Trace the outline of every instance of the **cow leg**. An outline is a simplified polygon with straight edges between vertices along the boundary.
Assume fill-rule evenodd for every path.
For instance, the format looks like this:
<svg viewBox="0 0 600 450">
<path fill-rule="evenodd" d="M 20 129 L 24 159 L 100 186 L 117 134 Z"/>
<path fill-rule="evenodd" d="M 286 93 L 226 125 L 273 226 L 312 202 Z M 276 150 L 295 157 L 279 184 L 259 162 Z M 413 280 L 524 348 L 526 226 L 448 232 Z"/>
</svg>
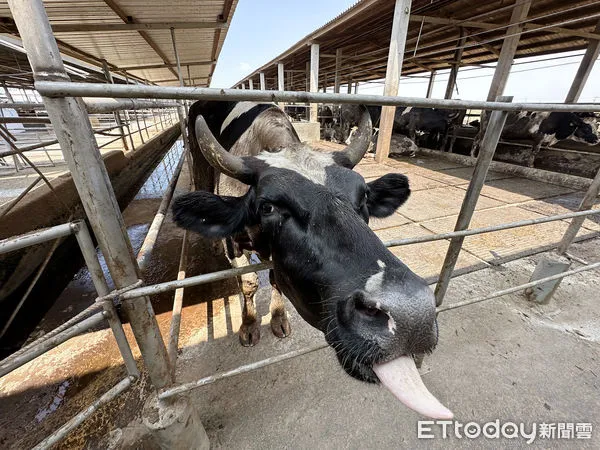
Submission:
<svg viewBox="0 0 600 450">
<path fill-rule="evenodd" d="M 536 158 L 540 151 L 541 150 L 542 140 L 537 140 L 533 142 L 532 149 L 527 165 L 529 167 L 534 167 L 534 163 Z"/>
<path fill-rule="evenodd" d="M 258 288 L 258 277 L 255 272 L 245 274 L 238 278 L 242 293 L 243 298 L 242 321 L 238 334 L 240 342 L 243 346 L 254 346 L 260 341 L 260 324 L 257 318 L 257 315 L 254 297 Z M 250 264 L 247 257 L 244 255 L 231 260 L 234 267 L 241 267 Z"/>
<path fill-rule="evenodd" d="M 272 287 L 271 300 L 270 307 L 271 319 L 270 323 L 273 334 L 280 338 L 288 337 L 291 333 L 291 327 L 287 315 L 281 291 L 279 289 L 274 279 L 274 275 L 272 270 L 270 270 L 269 275 L 270 283 Z"/>
</svg>

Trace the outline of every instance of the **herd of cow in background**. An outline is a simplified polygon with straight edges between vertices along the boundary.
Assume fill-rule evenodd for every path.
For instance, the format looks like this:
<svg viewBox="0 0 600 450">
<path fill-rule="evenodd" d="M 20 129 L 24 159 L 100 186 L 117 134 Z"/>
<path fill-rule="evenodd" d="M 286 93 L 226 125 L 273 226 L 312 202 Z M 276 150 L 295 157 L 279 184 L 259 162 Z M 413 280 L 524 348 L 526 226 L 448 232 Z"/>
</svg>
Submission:
<svg viewBox="0 0 600 450">
<path fill-rule="evenodd" d="M 452 153 L 458 132 L 464 131 L 479 134 L 480 120 L 472 120 L 474 115 L 466 114 L 468 110 L 406 107 L 397 107 L 395 112 L 393 131 L 395 135 L 390 152 L 414 154 L 419 146 Z M 554 146 L 558 141 L 570 140 L 590 145 L 600 144 L 600 115 L 592 113 L 556 112 L 523 112 L 509 112 L 501 139 L 506 140 L 526 141 L 532 145 L 526 160 L 529 167 L 533 167 L 535 159 L 543 146 Z M 319 105 L 318 116 L 321 127 L 321 139 L 344 144 L 349 143 L 360 118 L 360 105 Z M 374 132 L 370 151 L 375 151 L 382 106 L 368 106 L 374 128 Z M 299 105 L 286 105 L 286 113 L 294 120 L 306 120 L 307 108 Z M 476 144 L 471 149 L 471 156 L 476 156 Z"/>
</svg>

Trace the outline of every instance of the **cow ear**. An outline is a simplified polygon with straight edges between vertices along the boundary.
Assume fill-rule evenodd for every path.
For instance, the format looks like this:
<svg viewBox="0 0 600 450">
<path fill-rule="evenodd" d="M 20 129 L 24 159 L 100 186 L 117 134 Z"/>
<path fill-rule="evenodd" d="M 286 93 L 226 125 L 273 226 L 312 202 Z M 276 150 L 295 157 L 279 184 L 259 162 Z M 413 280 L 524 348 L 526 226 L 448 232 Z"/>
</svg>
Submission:
<svg viewBox="0 0 600 450">
<path fill-rule="evenodd" d="M 198 191 L 179 196 L 174 200 L 172 208 L 174 220 L 179 227 L 197 232 L 208 238 L 225 238 L 243 230 L 248 220 L 248 198 L 250 194 L 241 197 L 219 196 L 207 191 Z"/>
<path fill-rule="evenodd" d="M 408 198 L 410 193 L 409 183 L 407 177 L 401 174 L 387 174 L 367 184 L 369 189 L 368 192 L 367 205 L 370 216 L 381 218 L 387 217 L 394 213 Z"/>
</svg>

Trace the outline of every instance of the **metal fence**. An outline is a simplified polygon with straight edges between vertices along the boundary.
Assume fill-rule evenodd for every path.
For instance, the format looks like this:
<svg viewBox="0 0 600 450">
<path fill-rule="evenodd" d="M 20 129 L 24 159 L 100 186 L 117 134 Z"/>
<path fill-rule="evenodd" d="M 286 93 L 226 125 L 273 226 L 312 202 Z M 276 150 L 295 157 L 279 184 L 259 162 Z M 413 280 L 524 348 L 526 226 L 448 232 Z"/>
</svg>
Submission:
<svg viewBox="0 0 600 450">
<path fill-rule="evenodd" d="M 119 210 L 88 121 L 87 112 L 79 97 L 143 98 L 187 100 L 203 99 L 327 103 L 344 103 L 447 108 L 470 108 L 492 111 L 481 145 L 480 153 L 458 217 L 454 232 L 388 242 L 389 247 L 450 239 L 450 244 L 436 289 L 436 302 L 440 313 L 487 300 L 600 267 L 599 261 L 575 269 L 483 296 L 448 305 L 441 306 L 464 238 L 468 236 L 571 218 L 571 223 L 561 243 L 557 244 L 562 253 L 566 252 L 586 216 L 600 213 L 600 209 L 590 209 L 600 189 L 600 172 L 595 178 L 577 212 L 477 229 L 467 229 L 471 219 L 508 112 L 520 110 L 543 111 L 600 111 L 600 104 L 562 104 L 512 103 L 510 98 L 500 98 L 495 102 L 447 100 L 365 95 L 246 90 L 69 83 L 61 61 L 55 57 L 58 51 L 41 1 L 21 2 L 10 0 L 9 4 L 26 48 L 29 56 L 36 80 L 36 88 L 42 96 L 90 222 L 106 260 L 116 288 L 109 293 L 87 228 L 83 222 L 70 223 L 0 242 L 0 253 L 75 234 L 99 295 L 94 305 L 65 324 L 0 363 L 0 374 L 8 373 L 47 350 L 107 319 L 119 344 L 127 371 L 127 377 L 35 448 L 47 448 L 63 438 L 98 408 L 130 387 L 140 375 L 111 302 L 118 297 L 122 301 L 151 379 L 160 399 L 167 402 L 189 390 L 323 348 L 323 344 L 281 355 L 188 383 L 177 384 L 174 376 L 182 299 L 176 297 L 168 352 L 164 345 L 147 296 L 175 290 L 181 294 L 183 288 L 233 277 L 270 268 L 269 262 L 145 286 L 139 278 L 139 265 L 146 264 L 172 196 L 177 177 L 171 182 L 137 261 L 131 257 Z M 180 266 L 185 266 L 187 248 L 184 236 Z M 186 145 L 185 126 L 181 120 L 183 136 Z M 183 164 L 182 157 L 177 166 L 177 175 Z"/>
</svg>

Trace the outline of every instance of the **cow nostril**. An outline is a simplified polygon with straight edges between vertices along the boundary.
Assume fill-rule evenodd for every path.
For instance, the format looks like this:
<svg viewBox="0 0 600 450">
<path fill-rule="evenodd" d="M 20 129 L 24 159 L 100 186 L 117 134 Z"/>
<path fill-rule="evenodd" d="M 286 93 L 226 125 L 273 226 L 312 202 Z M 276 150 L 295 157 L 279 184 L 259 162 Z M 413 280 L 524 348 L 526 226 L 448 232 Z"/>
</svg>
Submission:
<svg viewBox="0 0 600 450">
<path fill-rule="evenodd" d="M 364 304 L 357 303 L 355 306 L 356 310 L 368 316 L 374 316 L 381 311 L 375 307 L 362 305 Z"/>
<path fill-rule="evenodd" d="M 385 313 L 378 307 L 379 305 L 371 301 L 365 296 L 363 292 L 359 291 L 353 295 L 354 305 L 355 310 L 359 313 L 365 316 L 371 317 L 375 317 Z"/>
</svg>

